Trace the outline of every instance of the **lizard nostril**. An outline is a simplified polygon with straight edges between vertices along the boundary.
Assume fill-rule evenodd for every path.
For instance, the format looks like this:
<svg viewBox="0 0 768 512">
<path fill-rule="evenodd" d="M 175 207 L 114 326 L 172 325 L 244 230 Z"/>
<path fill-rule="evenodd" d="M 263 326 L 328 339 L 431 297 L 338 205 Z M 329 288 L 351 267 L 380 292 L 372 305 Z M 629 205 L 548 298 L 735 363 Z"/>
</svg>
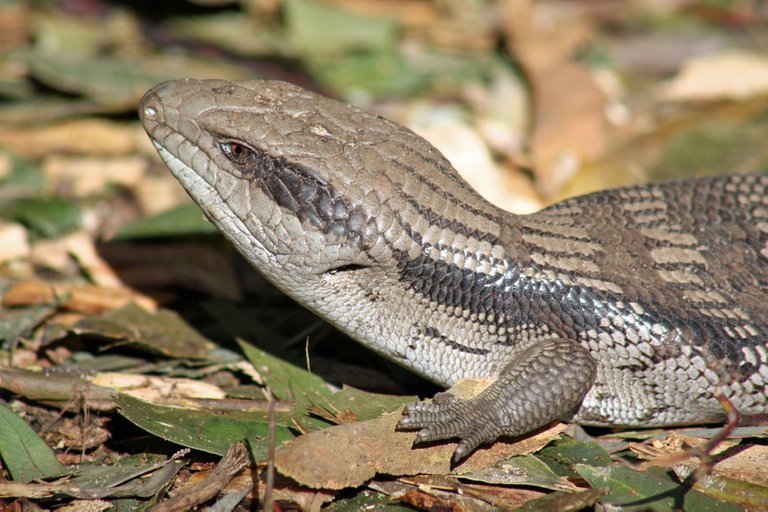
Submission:
<svg viewBox="0 0 768 512">
<path fill-rule="evenodd" d="M 144 117 L 150 119 L 154 119 L 157 115 L 158 111 L 157 110 L 154 106 L 148 106 L 144 108 Z"/>
</svg>

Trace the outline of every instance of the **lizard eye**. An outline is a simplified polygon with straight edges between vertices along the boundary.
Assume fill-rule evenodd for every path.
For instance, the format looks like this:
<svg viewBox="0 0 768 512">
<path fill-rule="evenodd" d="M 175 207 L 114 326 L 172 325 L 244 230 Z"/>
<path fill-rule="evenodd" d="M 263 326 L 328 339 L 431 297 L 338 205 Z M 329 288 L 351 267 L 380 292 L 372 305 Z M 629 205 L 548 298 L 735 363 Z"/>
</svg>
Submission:
<svg viewBox="0 0 768 512">
<path fill-rule="evenodd" d="M 237 142 L 231 141 L 224 141 L 219 142 L 219 146 L 226 157 L 236 164 L 243 165 L 247 164 L 252 158 L 254 154 L 253 150 L 246 146 Z"/>
</svg>

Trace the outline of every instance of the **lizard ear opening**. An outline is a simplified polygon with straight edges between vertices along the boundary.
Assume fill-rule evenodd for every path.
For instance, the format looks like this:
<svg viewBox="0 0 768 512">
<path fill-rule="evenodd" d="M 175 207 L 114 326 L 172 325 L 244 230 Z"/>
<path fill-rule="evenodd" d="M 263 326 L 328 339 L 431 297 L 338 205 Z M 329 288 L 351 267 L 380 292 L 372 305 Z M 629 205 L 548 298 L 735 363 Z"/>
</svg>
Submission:
<svg viewBox="0 0 768 512">
<path fill-rule="evenodd" d="M 347 264 L 337 267 L 331 268 L 324 273 L 332 275 L 340 273 L 357 271 L 365 269 L 370 267 L 368 265 L 358 264 Z"/>
</svg>

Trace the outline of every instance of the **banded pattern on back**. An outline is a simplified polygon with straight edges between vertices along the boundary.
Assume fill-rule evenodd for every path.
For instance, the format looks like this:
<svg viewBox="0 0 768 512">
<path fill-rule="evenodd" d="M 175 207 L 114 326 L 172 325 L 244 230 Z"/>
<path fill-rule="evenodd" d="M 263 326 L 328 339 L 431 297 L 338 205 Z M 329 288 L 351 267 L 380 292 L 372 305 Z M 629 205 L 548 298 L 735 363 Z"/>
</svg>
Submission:
<svg viewBox="0 0 768 512">
<path fill-rule="evenodd" d="M 571 226 L 576 218 L 575 237 L 584 239 L 584 230 L 600 249 L 582 257 L 600 268 L 599 276 L 569 271 L 556 264 L 543 266 L 566 283 L 588 286 L 599 303 L 612 306 L 599 314 L 603 329 L 587 330 L 586 337 L 593 350 L 598 350 L 613 373 L 623 366 L 634 369 L 638 376 L 613 376 L 625 385 L 635 382 L 637 400 L 644 396 L 649 404 L 667 404 L 651 407 L 635 423 L 658 422 L 660 417 L 679 416 L 682 409 L 700 407 L 699 416 L 722 417 L 722 410 L 711 400 L 712 387 L 720 385 L 746 409 L 759 404 L 758 411 L 766 412 L 763 397 L 768 390 L 768 303 L 762 299 L 768 289 L 767 233 L 758 227 L 760 213 L 768 203 L 768 176 L 730 176 L 630 188 L 598 193 L 570 200 L 533 216 L 536 224 L 546 220 L 558 226 Z M 607 394 L 598 392 L 602 384 L 608 388 L 610 379 L 602 372 L 581 414 L 583 422 L 605 423 Z M 695 412 L 689 409 L 688 416 L 671 422 L 695 422 Z M 558 244 L 556 238 L 539 243 Z"/>
</svg>

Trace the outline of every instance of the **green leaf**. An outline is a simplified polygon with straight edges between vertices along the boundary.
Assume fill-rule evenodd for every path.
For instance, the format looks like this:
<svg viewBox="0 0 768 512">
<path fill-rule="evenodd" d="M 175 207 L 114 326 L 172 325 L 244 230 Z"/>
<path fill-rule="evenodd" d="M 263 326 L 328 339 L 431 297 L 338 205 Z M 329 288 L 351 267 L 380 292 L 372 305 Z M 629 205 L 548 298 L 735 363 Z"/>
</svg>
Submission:
<svg viewBox="0 0 768 512">
<path fill-rule="evenodd" d="M 192 358 L 202 359 L 207 357 L 212 350 L 216 348 L 214 344 L 201 335 L 181 318 L 177 313 L 169 310 L 161 310 L 154 314 L 148 312 L 135 304 L 131 303 L 120 308 L 101 315 L 87 317 L 76 324 L 72 332 L 79 334 L 88 334 L 122 340 L 142 346 L 151 351 L 171 357 Z"/>
<path fill-rule="evenodd" d="M 25 53 L 24 59 L 34 77 L 54 88 L 74 94 L 80 94 L 112 109 L 118 111 L 134 107 L 143 93 L 155 84 L 168 78 L 167 74 L 159 70 L 149 68 L 146 64 L 130 58 L 117 58 L 113 56 L 88 56 L 64 53 L 59 54 L 36 50 Z"/>
<path fill-rule="evenodd" d="M 47 305 L 21 309 L 12 309 L 0 310 L 0 340 L 10 346 L 15 344 L 19 338 L 30 334 L 34 328 L 55 312 L 55 308 Z"/>
<path fill-rule="evenodd" d="M 69 481 L 90 496 L 94 498 L 122 497 L 137 496 L 147 498 L 154 496 L 169 485 L 170 481 L 185 463 L 181 460 L 167 461 L 166 457 L 157 454 L 141 453 L 143 454 L 110 460 L 110 464 L 105 464 L 103 460 L 84 462 L 78 468 L 78 474 Z"/>
<path fill-rule="evenodd" d="M 14 220 L 23 224 L 36 234 L 45 238 L 51 238 L 77 229 L 80 225 L 82 216 L 80 207 L 77 202 L 57 197 L 40 199 L 36 198 L 21 199 L 4 203 L 0 208 L 0 216 Z"/>
<path fill-rule="evenodd" d="M 742 508 L 715 500 L 701 493 L 675 482 L 663 474 L 647 472 L 643 473 L 629 468 L 617 465 L 598 467 L 577 463 L 574 470 L 594 488 L 607 488 L 611 491 L 599 501 L 604 505 L 611 505 L 626 510 L 658 511 L 659 512 L 677 510 L 732 512 L 741 512 Z"/>
<path fill-rule="evenodd" d="M 412 95 L 437 83 L 442 91 L 454 89 L 458 90 L 465 84 L 486 79 L 493 74 L 494 67 L 501 65 L 492 58 L 473 55 L 454 54 L 426 50 L 419 54 L 403 53 L 397 48 L 386 48 L 381 50 L 345 54 L 331 57 L 321 54 L 307 54 L 303 56 L 305 66 L 313 77 L 327 88 L 353 100 L 360 97 L 361 89 L 374 96 L 385 95 Z"/>
<path fill-rule="evenodd" d="M 302 54 L 338 55 L 355 51 L 390 48 L 395 46 L 398 24 L 393 18 L 365 16 L 332 5 L 311 0 L 289 0 L 284 7 L 288 38 Z"/>
<path fill-rule="evenodd" d="M 123 227 L 112 239 L 119 240 L 186 235 L 213 234 L 217 232 L 214 226 L 206 220 L 200 208 L 195 203 L 185 203 L 156 215 L 139 219 Z"/>
<path fill-rule="evenodd" d="M 563 511 L 569 511 L 592 510 L 598 499 L 606 492 L 602 489 L 591 489 L 586 491 L 576 492 L 555 492 L 527 502 L 516 511 L 519 512 L 536 512 Z"/>
<path fill-rule="evenodd" d="M 271 390 L 275 398 L 293 402 L 293 406 L 290 411 L 281 413 L 278 417 L 281 422 L 288 424 L 295 422 L 299 424 L 304 431 L 311 431 L 329 427 L 327 420 L 317 418 L 309 413 L 309 407 L 316 406 L 328 410 L 333 408 L 328 406 L 328 401 L 332 395 L 331 387 L 321 378 L 297 366 L 272 355 L 239 339 L 237 339 L 246 357 L 256 368 L 266 384 Z"/>
<path fill-rule="evenodd" d="M 751 482 L 716 474 L 709 474 L 698 480 L 695 486 L 696 490 L 710 497 L 721 501 L 738 505 L 751 510 L 763 510 L 768 509 L 768 486 L 761 485 Z"/>
<path fill-rule="evenodd" d="M 574 492 L 577 488 L 563 477 L 558 475 L 535 455 L 514 457 L 478 471 L 462 474 L 462 479 L 467 479 L 495 485 L 522 485 L 554 490 L 560 490 Z"/>
<path fill-rule="evenodd" d="M 656 181 L 695 176 L 707 176 L 764 169 L 768 162 L 764 148 L 764 142 L 768 134 L 768 125 L 764 118 L 752 123 L 717 120 L 698 123 L 687 129 L 677 131 L 666 143 L 663 156 L 657 166 L 650 174 L 650 179 Z"/>
<path fill-rule="evenodd" d="M 264 380 L 265 384 L 270 387 L 274 396 L 282 400 L 292 400 L 304 405 L 318 404 L 331 397 L 332 392 L 327 383 L 321 378 L 304 369 L 276 357 L 245 341 L 237 339 L 246 357 L 256 368 Z"/>
<path fill-rule="evenodd" d="M 372 95 L 409 95 L 430 85 L 433 76 L 422 69 L 414 69 L 396 49 L 387 49 L 362 53 L 352 53 L 332 57 L 322 54 L 304 54 L 304 63 L 307 69 L 316 80 L 331 90 L 338 91 L 341 95 L 349 96 L 351 92 L 363 90 Z"/>
<path fill-rule="evenodd" d="M 606 466 L 612 463 L 611 455 L 598 443 L 593 441 L 587 442 L 579 441 L 569 437 L 564 437 L 559 440 L 549 445 L 538 452 L 539 459 L 546 464 L 558 475 L 572 477 L 576 476 L 573 467 L 577 464 L 588 464 L 592 466 Z"/>
<path fill-rule="evenodd" d="M 391 497 L 375 491 L 367 490 L 363 490 L 353 496 L 348 498 L 338 499 L 323 509 L 327 512 L 357 512 L 363 510 L 367 512 L 412 512 L 414 508 L 406 505 L 401 505 L 393 501 Z"/>
<path fill-rule="evenodd" d="M 114 112 L 134 110 L 141 97 L 150 87 L 164 80 L 186 78 L 203 78 L 242 79 L 249 75 L 242 68 L 223 59 L 207 59 L 189 55 L 166 54 L 160 55 L 85 55 L 43 48 L 39 46 L 29 51 L 18 52 L 18 58 L 28 66 L 28 75 L 57 90 L 91 99 L 103 106 L 103 110 Z"/>
<path fill-rule="evenodd" d="M 235 54 L 256 57 L 287 58 L 296 58 L 296 52 L 288 42 L 284 31 L 281 26 L 271 23 L 266 19 L 252 15 L 246 12 L 226 10 L 221 12 L 214 12 L 202 15 L 176 16 L 169 20 L 166 27 L 173 36 L 207 43 L 224 49 Z"/>
<path fill-rule="evenodd" d="M 58 477 L 68 473 L 67 468 L 58 461 L 50 448 L 25 421 L 4 404 L 0 402 L 0 456 L 11 474 L 14 481 L 27 482 L 37 479 L 42 479 Z"/>
<path fill-rule="evenodd" d="M 18 196 L 26 194 L 42 194 L 45 188 L 45 177 L 42 170 L 39 165 L 32 163 L 31 161 L 19 158 L 14 158 L 12 162 L 12 167 L 11 171 L 1 182 L 3 188 L 6 192 L 11 191 Z M 4 116 L 3 119 L 8 119 Z"/>
<path fill-rule="evenodd" d="M 353 414 L 356 419 L 360 421 L 376 418 L 387 412 L 391 412 L 404 405 L 418 401 L 418 397 L 414 396 L 402 396 L 374 393 L 361 390 L 347 386 L 327 398 L 324 404 L 319 405 L 330 412 L 346 410 Z"/>
<path fill-rule="evenodd" d="M 240 411 L 220 413 L 190 407 L 184 408 L 148 402 L 126 395 L 119 395 L 115 401 L 120 409 L 120 413 L 133 423 L 145 430 L 163 439 L 191 448 L 220 455 L 224 455 L 231 444 L 238 441 L 246 441 L 255 459 L 260 460 L 266 457 L 268 446 L 268 421 L 265 413 Z M 276 446 L 295 438 L 288 427 L 278 424 L 275 431 Z"/>
</svg>

